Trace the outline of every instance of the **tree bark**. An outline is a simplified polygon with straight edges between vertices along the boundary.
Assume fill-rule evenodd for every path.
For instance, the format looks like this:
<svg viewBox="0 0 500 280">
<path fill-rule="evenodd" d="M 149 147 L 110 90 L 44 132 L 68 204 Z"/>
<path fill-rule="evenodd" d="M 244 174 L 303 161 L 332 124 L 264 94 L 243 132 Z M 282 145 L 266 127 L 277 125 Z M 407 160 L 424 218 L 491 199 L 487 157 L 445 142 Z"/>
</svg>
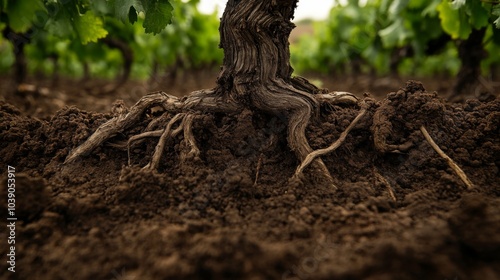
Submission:
<svg viewBox="0 0 500 280">
<path fill-rule="evenodd" d="M 264 84 L 270 84 L 293 83 L 291 76 L 293 70 L 290 64 L 290 56 L 288 39 L 291 31 L 295 26 L 291 21 L 298 0 L 272 0 L 268 1 L 260 0 L 249 0 L 243 1 L 229 0 L 222 18 L 219 31 L 221 40 L 220 47 L 224 49 L 224 57 L 223 66 L 217 82 L 219 91 L 229 93 L 234 97 L 249 106 L 256 101 L 251 96 L 255 92 L 255 88 L 259 88 Z"/>
<path fill-rule="evenodd" d="M 219 28 L 221 41 L 220 46 L 224 51 L 224 59 L 222 68 L 217 80 L 217 86 L 214 93 L 225 99 L 235 101 L 243 106 L 255 111 L 263 111 L 288 119 L 288 142 L 290 147 L 296 154 L 301 162 L 312 150 L 305 136 L 305 130 L 312 115 L 318 111 L 319 103 L 313 95 L 321 91 L 303 78 L 292 78 L 293 69 L 290 64 L 290 55 L 288 38 L 295 25 L 291 22 L 298 0 L 228 0 Z M 329 174 L 322 160 L 315 161 L 315 167 L 324 173 Z"/>
<path fill-rule="evenodd" d="M 478 29 L 473 30 L 468 39 L 460 42 L 458 47 L 459 55 L 462 64 L 451 92 L 449 99 L 452 101 L 459 101 L 463 99 L 465 95 L 468 95 L 474 92 L 479 82 L 479 77 L 481 74 L 481 62 L 486 56 L 486 52 L 483 45 L 483 40 L 486 32 L 486 28 Z"/>
</svg>

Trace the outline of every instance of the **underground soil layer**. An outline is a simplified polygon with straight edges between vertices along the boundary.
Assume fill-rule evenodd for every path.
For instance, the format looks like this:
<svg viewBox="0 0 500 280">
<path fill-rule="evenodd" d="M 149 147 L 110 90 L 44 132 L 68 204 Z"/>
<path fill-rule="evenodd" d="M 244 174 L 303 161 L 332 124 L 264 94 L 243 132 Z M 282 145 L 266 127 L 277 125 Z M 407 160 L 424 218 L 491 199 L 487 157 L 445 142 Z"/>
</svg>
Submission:
<svg viewBox="0 0 500 280">
<path fill-rule="evenodd" d="M 142 170 L 151 158 L 158 139 L 152 138 L 132 147 L 129 154 L 109 145 L 102 146 L 89 156 L 67 165 L 62 164 L 69 152 L 87 139 L 98 127 L 113 116 L 107 113 L 95 113 L 68 106 L 43 120 L 27 116 L 14 106 L 4 102 L 0 103 L 0 156 L 2 171 L 0 195 L 4 203 L 0 204 L 1 216 L 7 217 L 7 164 L 16 168 L 16 273 L 8 272 L 8 246 L 1 245 L 2 261 L 0 265 L 2 279 L 435 279 L 500 279 L 500 136 L 500 99 L 484 102 L 469 100 L 463 104 L 447 104 L 417 82 L 410 82 L 378 103 L 347 137 L 345 143 L 332 153 L 322 157 L 338 188 L 327 185 L 309 168 L 300 182 L 290 179 L 300 163 L 286 144 L 286 120 L 256 112 L 246 111 L 236 116 L 212 114 L 196 116 L 193 130 L 201 155 L 199 161 L 180 163 L 179 154 L 187 147 L 181 136 L 168 142 L 158 171 Z M 309 126 L 306 136 L 315 150 L 332 144 L 356 116 L 360 108 L 328 105 Z M 441 149 L 461 167 L 475 186 L 469 190 L 450 167 L 431 147 L 418 129 L 425 127 Z M 118 142 L 140 132 L 155 115 L 153 111 L 144 115 L 142 125 L 114 138 L 111 142 Z M 398 152 L 378 150 L 373 140 L 383 138 L 388 146 L 410 143 L 408 149 Z M 2 243 L 7 243 L 7 233 L 2 229 Z"/>
</svg>

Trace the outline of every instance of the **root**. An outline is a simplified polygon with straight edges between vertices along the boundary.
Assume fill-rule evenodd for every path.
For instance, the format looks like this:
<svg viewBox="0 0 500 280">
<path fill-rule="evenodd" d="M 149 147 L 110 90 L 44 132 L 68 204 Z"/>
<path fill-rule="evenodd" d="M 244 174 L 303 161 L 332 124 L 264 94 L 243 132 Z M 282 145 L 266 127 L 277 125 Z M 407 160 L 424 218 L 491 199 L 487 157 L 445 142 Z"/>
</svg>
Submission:
<svg viewBox="0 0 500 280">
<path fill-rule="evenodd" d="M 449 156 L 445 154 L 432 138 L 424 126 L 423 125 L 420 129 L 420 130 L 424 136 L 427 141 L 431 146 L 442 158 L 446 160 L 448 164 L 452 169 L 460 178 L 464 183 L 469 190 L 473 189 L 474 188 L 473 184 L 466 175 L 463 171 Z"/>
<path fill-rule="evenodd" d="M 111 138 L 134 125 L 141 117 L 146 110 L 152 106 L 168 103 L 171 96 L 161 93 L 154 93 L 144 97 L 132 107 L 128 113 L 124 114 L 120 114 L 99 127 L 84 143 L 72 151 L 65 160 L 64 164 L 72 163 L 77 159 L 83 156 L 87 156 L 106 141 Z"/>
<path fill-rule="evenodd" d="M 195 157 L 199 154 L 195 144 L 191 129 L 193 118 L 185 114 L 193 111 L 206 112 L 220 112 L 228 114 L 236 114 L 241 111 L 241 107 L 233 101 L 226 101 L 214 95 L 213 91 L 207 90 L 195 91 L 189 96 L 182 99 L 167 94 L 163 92 L 156 92 L 148 95 L 140 99 L 129 111 L 125 110 L 119 110 L 115 117 L 111 119 L 102 125 L 82 144 L 70 152 L 63 164 L 68 164 L 74 162 L 78 159 L 89 155 L 98 147 L 115 136 L 121 133 L 135 125 L 139 122 L 147 110 L 154 107 L 162 107 L 166 112 L 181 114 L 179 117 L 174 117 L 175 121 L 170 120 L 171 126 L 180 119 L 180 116 L 186 117 L 181 125 L 172 131 L 160 130 L 146 132 L 132 137 L 128 141 L 126 145 L 111 145 L 117 147 L 125 147 L 129 150 L 132 143 L 147 137 L 160 137 L 166 139 L 171 134 L 175 137 L 181 130 L 185 128 L 184 135 L 186 139 L 191 147 L 191 151 L 189 154 Z M 156 126 L 165 115 L 159 119 L 155 119 L 148 125 L 147 129 L 151 129 Z M 156 161 L 159 156 L 154 157 Z"/>
<path fill-rule="evenodd" d="M 255 175 L 254 186 L 257 186 L 259 177 L 263 162 L 263 155 L 262 153 L 259 157 L 257 164 Z"/>
<path fill-rule="evenodd" d="M 136 142 L 145 138 L 152 137 L 161 137 L 163 133 L 163 131 L 162 130 L 159 130 L 155 131 L 150 131 L 142 133 L 138 135 L 133 136 L 129 139 L 127 143 L 128 163 L 129 167 L 131 164 L 130 149 L 132 144 L 135 142 Z"/>
<path fill-rule="evenodd" d="M 215 95 L 213 91 L 197 91 L 182 99 L 160 92 L 153 93 L 144 97 L 128 110 L 123 105 L 117 110 L 113 110 L 116 116 L 102 125 L 82 144 L 70 152 L 64 164 L 71 163 L 82 157 L 86 156 L 110 139 L 139 123 L 149 109 L 156 107 L 163 108 L 165 112 L 159 117 L 152 120 L 148 125 L 145 132 L 132 136 L 125 142 L 109 145 L 127 150 L 128 154 L 128 165 L 132 164 L 130 154 L 132 145 L 139 143 L 146 138 L 159 137 L 152 159 L 144 168 L 152 170 L 158 170 L 168 139 L 175 137 L 182 132 L 189 151 L 180 155 L 180 163 L 199 160 L 200 152 L 193 134 L 192 128 L 195 117 L 194 112 L 203 113 L 216 113 L 237 114 L 243 109 L 235 101 Z M 335 147 L 314 152 L 309 145 L 304 133 L 315 108 L 321 103 L 332 104 L 357 104 L 357 99 L 354 95 L 344 92 L 337 92 L 313 95 L 303 92 L 295 95 L 296 90 L 282 82 L 279 87 L 270 87 L 267 91 L 263 90 L 254 102 L 262 110 L 278 114 L 288 113 L 288 144 L 303 163 L 296 174 L 297 175 L 318 156 L 335 149 Z M 323 160 L 319 159 L 314 162 L 316 171 L 327 179 L 328 183 L 334 187 L 333 180 Z M 342 135 L 338 142 L 337 147 L 344 140 L 346 135 L 366 112 L 366 107 Z M 156 129 L 164 123 L 168 123 L 164 129 Z M 255 183 L 258 183 L 259 169 L 255 179 Z M 283 94 L 282 88 L 287 88 L 288 92 Z M 170 120 L 168 119 L 172 114 L 176 114 Z M 259 162 L 258 169 L 263 163 Z"/>
<path fill-rule="evenodd" d="M 397 201 L 396 197 L 392 188 L 388 180 L 375 169 L 374 172 L 374 174 L 377 180 L 378 180 L 383 184 L 385 185 L 388 191 L 390 198 L 395 202 Z"/>
<path fill-rule="evenodd" d="M 183 162 L 199 160 L 200 152 L 196 144 L 196 139 L 195 141 L 194 135 L 192 131 L 192 126 L 194 119 L 194 115 L 188 115 L 184 118 L 183 122 L 182 127 L 184 131 L 184 139 L 190 147 L 190 151 L 186 154 L 181 155 L 181 162 Z"/>
<path fill-rule="evenodd" d="M 300 178 L 305 167 L 313 162 L 319 155 L 314 156 L 315 152 L 310 146 L 305 136 L 305 131 L 311 114 L 311 110 L 307 111 L 303 110 L 298 110 L 295 114 L 291 115 L 289 121 L 289 130 L 288 134 L 290 147 L 297 153 L 299 158 L 302 162 L 301 166 L 298 167 L 293 178 Z M 333 92 L 331 93 L 314 95 L 314 97 L 319 103 L 330 104 L 328 105 L 343 103 L 352 105 L 357 103 L 358 99 L 353 94 L 346 92 Z M 315 161 L 315 168 L 318 173 L 322 175 L 333 188 L 337 188 L 331 175 L 328 169 L 322 160 L 319 159 Z M 303 166 L 305 162 L 307 162 L 305 166 Z M 366 110 L 362 113 L 364 114 Z M 360 119 L 357 119 L 356 122 Z"/>
<path fill-rule="evenodd" d="M 351 104 L 351 105 L 355 104 L 359 101 L 358 98 L 351 93 L 347 92 L 341 92 L 336 91 L 325 94 L 319 94 L 315 95 L 315 97 L 320 103 L 335 104 Z"/>
<path fill-rule="evenodd" d="M 143 168 L 146 169 L 155 170 L 158 168 L 163 151 L 164 151 L 166 142 L 169 137 L 172 133 L 172 126 L 179 120 L 180 120 L 184 119 L 185 115 L 184 113 L 180 113 L 175 116 L 170 120 L 162 134 L 158 143 L 155 149 L 152 160 L 151 161 L 148 165 Z"/>
<path fill-rule="evenodd" d="M 305 135 L 305 131 L 307 127 L 310 114 L 310 111 L 303 110 L 299 110 L 290 117 L 289 121 L 288 138 L 288 142 L 290 146 L 296 153 L 300 160 L 305 160 L 308 154 L 310 154 L 313 150 L 310 146 Z M 334 181 L 329 171 L 323 161 L 321 159 L 316 162 L 315 167 L 316 171 L 323 175 L 326 180 L 332 187 L 337 188 L 334 183 Z"/>
<path fill-rule="evenodd" d="M 368 106 L 366 102 L 364 102 L 361 109 L 359 113 L 356 117 L 346 129 L 346 130 L 342 132 L 338 140 L 333 143 L 327 148 L 321 149 L 314 151 L 307 155 L 307 157 L 303 160 L 301 164 L 296 170 L 294 177 L 300 177 L 304 169 L 308 166 L 317 158 L 321 156 L 331 152 L 337 149 L 345 140 L 348 134 L 364 116 L 368 110 Z"/>
<path fill-rule="evenodd" d="M 313 114 L 317 114 L 320 103 L 333 104 L 344 103 L 353 104 L 357 104 L 357 99 L 354 95 L 345 92 L 321 94 L 310 94 L 299 89 L 308 85 L 296 80 L 294 86 L 292 86 L 279 79 L 272 79 L 272 83 L 268 84 L 260 90 L 253 94 L 252 105 L 261 110 L 278 115 L 288 115 L 288 143 L 290 147 L 300 161 L 304 161 L 309 154 L 313 152 L 305 135 L 306 129 Z M 315 171 L 320 175 L 322 175 L 329 185 L 335 188 L 334 181 L 322 159 L 317 159 L 313 164 Z"/>
<path fill-rule="evenodd" d="M 121 144 L 111 144 L 112 147 L 123 148 L 126 144 L 126 148 L 128 153 L 128 164 L 130 167 L 131 163 L 130 150 L 132 145 L 146 138 L 156 137 L 160 137 L 159 143 L 157 144 L 152 162 L 143 168 L 156 169 L 160 161 L 162 153 L 165 147 L 166 140 L 170 137 L 173 138 L 177 136 L 180 132 L 184 131 L 184 138 L 190 147 L 191 149 L 187 154 L 181 156 L 181 162 L 185 162 L 188 160 L 198 160 L 200 152 L 196 144 L 192 131 L 192 125 L 194 118 L 192 114 L 180 113 L 175 116 L 168 122 L 167 127 L 163 130 L 148 131 L 131 137 L 129 139 L 125 145 Z M 180 125 L 176 128 L 172 129 L 173 125 L 181 119 Z M 148 128 L 152 127 L 151 123 L 155 122 L 159 119 L 156 119 L 149 124 Z"/>
</svg>

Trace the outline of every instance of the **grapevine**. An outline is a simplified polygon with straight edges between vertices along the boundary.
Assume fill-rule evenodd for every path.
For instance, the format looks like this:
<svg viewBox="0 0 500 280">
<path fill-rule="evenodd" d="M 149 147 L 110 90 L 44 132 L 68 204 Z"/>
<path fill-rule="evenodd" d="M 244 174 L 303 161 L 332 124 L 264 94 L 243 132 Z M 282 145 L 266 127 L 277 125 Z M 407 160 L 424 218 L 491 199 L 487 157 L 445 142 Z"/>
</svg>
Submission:
<svg viewBox="0 0 500 280">
<path fill-rule="evenodd" d="M 458 76 L 450 98 L 460 97 L 463 93 L 474 92 L 481 73 L 488 75 L 493 68 L 500 63 L 500 59 L 495 49 L 500 46 L 500 6 L 497 2 L 432 0 L 412 1 L 391 0 L 393 1 L 369 1 L 365 4 L 358 1 L 352 1 L 333 7 L 325 24 L 319 23 L 315 24 L 315 34 L 302 40 L 299 45 L 292 48 L 294 65 L 300 72 L 315 71 L 344 74 L 375 73 L 385 75 L 389 73 L 397 75 L 427 76 L 442 73 Z M 479 34 L 480 38 L 474 40 Z M 485 54 L 487 49 L 489 56 Z"/>
</svg>

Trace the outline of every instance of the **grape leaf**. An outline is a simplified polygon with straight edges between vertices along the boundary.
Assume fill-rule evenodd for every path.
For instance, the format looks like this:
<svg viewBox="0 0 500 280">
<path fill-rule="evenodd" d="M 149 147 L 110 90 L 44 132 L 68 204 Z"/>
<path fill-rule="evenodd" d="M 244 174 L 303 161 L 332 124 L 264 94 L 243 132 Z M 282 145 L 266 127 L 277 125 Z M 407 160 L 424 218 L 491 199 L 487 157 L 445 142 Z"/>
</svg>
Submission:
<svg viewBox="0 0 500 280">
<path fill-rule="evenodd" d="M 93 2 L 89 3 L 89 8 L 94 11 L 97 15 L 102 15 L 109 14 L 111 10 L 107 2 L 105 1 L 91 1 Z"/>
<path fill-rule="evenodd" d="M 73 31 L 72 25 L 70 20 L 62 19 L 58 20 L 50 20 L 46 26 L 46 30 L 50 33 L 55 35 L 61 38 L 71 38 Z"/>
<path fill-rule="evenodd" d="M 145 19 L 143 23 L 144 28 L 146 33 L 150 33 L 157 34 L 161 32 L 167 25 L 171 23 L 173 7 L 168 0 L 142 0 L 145 11 Z"/>
<path fill-rule="evenodd" d="M 461 0 L 453 0 L 451 4 L 451 5 L 453 8 L 454 9 L 459 9 L 467 3 L 465 2 L 469 2 L 471 1 Z"/>
<path fill-rule="evenodd" d="M 493 7 L 492 15 L 497 16 L 497 17 L 494 22 L 495 27 L 499 29 L 500 29 L 500 5 L 497 5 Z"/>
<path fill-rule="evenodd" d="M 56 2 L 52 2 L 47 4 L 48 15 L 49 17 L 46 24 L 44 28 L 49 34 L 53 34 L 61 38 L 70 38 L 74 37 L 75 33 L 73 25 L 72 19 L 79 15 L 77 9 L 71 9 L 71 5 L 64 6 L 60 3 Z"/>
<path fill-rule="evenodd" d="M 437 7 L 441 2 L 441 0 L 431 0 L 431 2 L 427 4 L 427 5 L 424 9 L 423 7 L 422 16 L 425 16 L 434 17 L 438 11 L 437 12 Z"/>
<path fill-rule="evenodd" d="M 467 1 L 466 7 L 467 9 L 467 13 L 470 17 L 470 22 L 474 28 L 479 29 L 488 25 L 489 15 L 489 14 L 485 7 L 484 7 L 480 1 Z"/>
<path fill-rule="evenodd" d="M 392 19 L 398 17 L 401 12 L 405 9 L 408 4 L 409 0 L 395 0 L 390 4 L 389 8 L 388 13 L 389 11 L 389 17 Z"/>
<path fill-rule="evenodd" d="M 22 33 L 27 31 L 31 27 L 33 22 L 36 18 L 36 12 L 39 11 L 46 11 L 46 10 L 43 4 L 40 0 L 11 0 L 7 2 L 6 11 L 8 15 L 8 19 L 10 28 L 16 32 Z"/>
<path fill-rule="evenodd" d="M 405 40 L 411 36 L 410 32 L 404 27 L 403 20 L 399 18 L 394 21 L 394 23 L 387 27 L 379 31 L 378 33 L 382 40 L 384 47 L 392 47 L 399 46 L 404 43 Z"/>
<path fill-rule="evenodd" d="M 141 3 L 139 1 L 135 0 L 110 0 L 109 4 L 114 13 L 117 18 L 124 22 L 129 21 L 133 24 L 137 19 L 137 13 L 142 11 L 143 12 L 144 10 Z M 135 11 L 135 17 L 130 14 Z M 132 19 L 136 19 L 133 22 Z"/>
<path fill-rule="evenodd" d="M 428 6 L 428 1 L 424 0 L 413 0 L 408 2 L 408 8 L 415 9 L 421 9 L 419 8 L 424 7 Z"/>
<path fill-rule="evenodd" d="M 91 11 L 86 12 L 86 13 L 75 18 L 73 25 L 82 43 L 86 44 L 90 42 L 97 42 L 98 39 L 106 37 L 108 33 L 104 28 L 102 19 L 94 15 L 95 14 Z"/>
<path fill-rule="evenodd" d="M 455 7 L 447 1 L 442 1 L 437 8 L 439 12 L 439 17 L 441 20 L 441 25 L 444 31 L 452 36 L 453 40 L 454 39 L 462 38 L 460 39 L 466 39 L 472 31 L 472 29 L 468 21 L 462 19 L 461 10 L 453 8 Z"/>
</svg>

